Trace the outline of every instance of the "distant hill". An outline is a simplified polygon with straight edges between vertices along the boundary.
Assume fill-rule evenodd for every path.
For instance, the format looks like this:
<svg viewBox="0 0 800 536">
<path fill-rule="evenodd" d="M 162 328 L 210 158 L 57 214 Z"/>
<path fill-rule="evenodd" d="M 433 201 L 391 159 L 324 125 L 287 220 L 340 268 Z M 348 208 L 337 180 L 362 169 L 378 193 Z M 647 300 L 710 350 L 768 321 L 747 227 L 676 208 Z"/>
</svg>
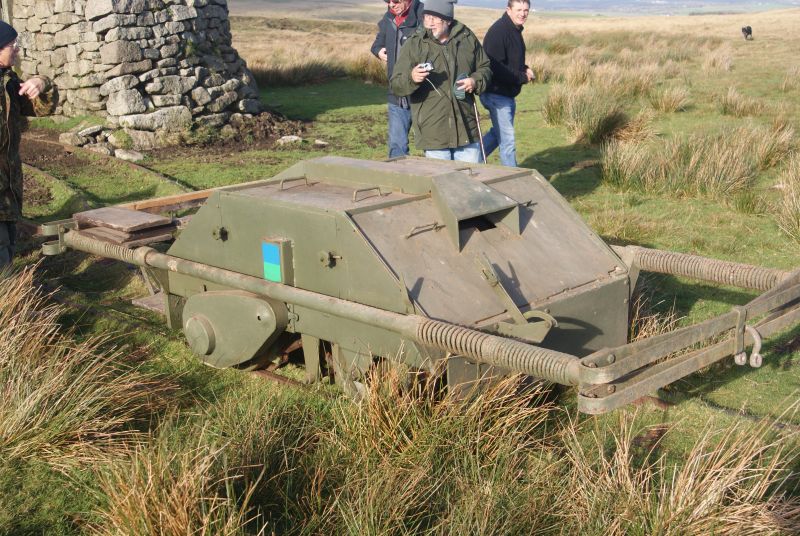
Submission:
<svg viewBox="0 0 800 536">
<path fill-rule="evenodd" d="M 683 0 L 679 1 L 667 0 L 533 0 L 534 8 L 540 12 L 572 12 L 630 14 L 661 14 L 726 13 L 764 11 L 772 9 L 800 7 L 800 0 L 783 0 L 767 1 L 745 0 Z M 497 8 L 504 4 L 503 0 L 459 0 L 460 5 L 490 8 Z"/>
</svg>

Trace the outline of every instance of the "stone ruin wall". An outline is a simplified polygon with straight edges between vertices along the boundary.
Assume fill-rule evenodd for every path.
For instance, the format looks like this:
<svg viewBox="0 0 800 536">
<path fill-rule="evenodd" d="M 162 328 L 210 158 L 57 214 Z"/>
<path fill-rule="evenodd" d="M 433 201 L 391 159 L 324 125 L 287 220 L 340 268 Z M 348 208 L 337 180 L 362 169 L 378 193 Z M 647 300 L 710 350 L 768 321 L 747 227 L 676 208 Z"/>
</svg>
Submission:
<svg viewBox="0 0 800 536">
<path fill-rule="evenodd" d="M 136 148 L 148 148 L 165 144 L 177 133 L 200 127 L 216 129 L 263 111 L 255 82 L 245 63 L 233 47 L 226 0 L 14 0 L 12 7 L 13 24 L 20 34 L 21 53 L 19 67 L 24 77 L 40 74 L 52 79 L 58 91 L 58 113 L 68 116 L 97 115 L 105 117 L 108 128 L 124 130 Z"/>
</svg>

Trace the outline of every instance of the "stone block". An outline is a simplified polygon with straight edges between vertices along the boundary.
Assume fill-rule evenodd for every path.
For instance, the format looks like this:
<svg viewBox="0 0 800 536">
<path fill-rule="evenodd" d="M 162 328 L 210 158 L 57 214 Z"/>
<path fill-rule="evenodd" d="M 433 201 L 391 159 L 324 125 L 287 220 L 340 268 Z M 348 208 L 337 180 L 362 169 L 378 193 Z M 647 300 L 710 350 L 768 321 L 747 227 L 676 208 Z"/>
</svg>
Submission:
<svg viewBox="0 0 800 536">
<path fill-rule="evenodd" d="M 66 65 L 66 71 L 70 76 L 77 77 L 81 77 L 93 72 L 94 68 L 93 62 L 88 60 L 79 60 L 81 61 L 71 62 Z"/>
<path fill-rule="evenodd" d="M 170 76 L 163 76 L 156 78 L 145 86 L 145 91 L 149 94 L 183 94 L 195 87 L 197 81 L 194 77 L 188 78 L 182 78 L 176 75 Z"/>
<path fill-rule="evenodd" d="M 46 18 L 52 16 L 54 13 L 54 2 L 51 0 L 37 0 L 34 5 L 35 11 L 39 17 Z"/>
<path fill-rule="evenodd" d="M 103 63 L 120 64 L 137 62 L 142 59 L 142 52 L 137 44 L 126 41 L 116 41 L 102 46 L 100 52 Z"/>
<path fill-rule="evenodd" d="M 128 74 L 141 73 L 152 69 L 152 60 L 146 59 L 138 62 L 122 63 L 117 65 L 106 73 L 109 78 Z"/>
<path fill-rule="evenodd" d="M 91 0 L 86 7 L 84 15 L 85 19 L 90 21 L 98 19 L 115 12 L 115 0 Z"/>
<path fill-rule="evenodd" d="M 141 93 L 134 89 L 128 89 L 110 94 L 106 104 L 106 108 L 109 114 L 119 116 L 130 116 L 130 114 L 138 114 L 144 112 L 147 108 Z"/>
<path fill-rule="evenodd" d="M 55 13 L 70 12 L 74 12 L 75 8 L 75 4 L 74 0 L 55 0 L 53 10 Z"/>
<path fill-rule="evenodd" d="M 195 103 L 202 106 L 208 103 L 212 100 L 207 90 L 203 87 L 197 87 L 191 91 L 191 96 Z"/>
<path fill-rule="evenodd" d="M 176 107 L 163 108 L 152 113 L 148 114 L 129 115 L 120 117 L 120 125 L 125 128 L 140 130 L 177 132 L 185 130 L 191 125 L 192 121 L 191 111 L 186 106 L 174 106 Z"/>
<path fill-rule="evenodd" d="M 222 90 L 226 92 L 237 91 L 242 84 L 239 80 L 235 79 L 230 79 L 225 82 L 222 86 Z"/>
<path fill-rule="evenodd" d="M 88 87 L 86 88 L 78 89 L 74 94 L 76 98 L 81 100 L 85 102 L 102 102 L 102 97 L 100 94 L 99 88 L 94 88 Z"/>
<path fill-rule="evenodd" d="M 77 24 L 69 27 L 59 32 L 54 35 L 54 46 L 63 46 L 78 43 L 80 40 L 81 28 Z"/>
<path fill-rule="evenodd" d="M 89 144 L 84 147 L 91 151 L 107 156 L 113 156 L 114 152 L 113 148 L 107 143 L 92 143 L 94 144 Z"/>
<path fill-rule="evenodd" d="M 85 145 L 89 141 L 87 138 L 83 137 L 76 133 L 72 132 L 67 132 L 59 135 L 59 141 L 60 143 L 79 147 Z"/>
<path fill-rule="evenodd" d="M 103 74 L 95 73 L 90 73 L 85 76 L 75 79 L 78 88 L 98 87 L 105 81 L 105 77 Z"/>
<path fill-rule="evenodd" d="M 141 82 L 145 83 L 153 80 L 162 74 L 159 69 L 153 69 L 149 71 L 142 74 L 138 77 Z"/>
<path fill-rule="evenodd" d="M 91 137 L 95 136 L 103 131 L 103 126 L 99 125 L 95 125 L 88 127 L 78 131 L 79 136 L 87 137 Z"/>
<path fill-rule="evenodd" d="M 194 121 L 195 125 L 201 128 L 218 128 L 224 125 L 227 121 L 230 115 L 227 113 L 215 113 L 217 114 L 203 115 L 195 118 Z"/>
<path fill-rule="evenodd" d="M 36 32 L 40 31 L 43 22 L 41 18 L 35 17 L 30 17 L 27 21 L 25 28 L 28 32 Z"/>
<path fill-rule="evenodd" d="M 181 5 L 177 5 L 175 6 L 171 6 L 168 8 L 170 15 L 171 20 L 176 21 L 180 21 L 192 19 L 197 17 L 197 12 L 195 8 Z"/>
<path fill-rule="evenodd" d="M 161 108 L 180 105 L 182 102 L 182 96 L 178 94 L 172 94 L 168 95 L 152 95 L 151 98 L 153 103 L 155 107 Z"/>
<path fill-rule="evenodd" d="M 52 50 L 55 46 L 54 38 L 52 35 L 44 33 L 37 33 L 34 37 L 35 45 L 36 49 L 40 51 L 47 51 Z"/>
<path fill-rule="evenodd" d="M 178 44 L 172 44 L 168 45 L 160 47 L 160 52 L 162 57 L 167 58 L 172 57 L 178 55 L 182 47 Z"/>
<path fill-rule="evenodd" d="M 111 14 L 93 22 L 92 29 L 94 33 L 102 33 L 122 25 L 131 24 L 136 22 L 136 15 L 129 15 Z"/>
<path fill-rule="evenodd" d="M 238 95 L 234 92 L 227 92 L 206 106 L 207 110 L 213 113 L 217 113 L 223 111 L 238 100 Z"/>
<path fill-rule="evenodd" d="M 53 23 L 60 24 L 67 26 L 80 22 L 82 19 L 73 13 L 63 12 L 64 13 L 59 13 L 49 19 L 49 22 Z"/>
<path fill-rule="evenodd" d="M 137 26 L 153 26 L 155 23 L 155 19 L 153 14 L 151 11 L 147 11 L 142 13 L 137 16 L 136 23 Z"/>
<path fill-rule="evenodd" d="M 242 113 L 251 114 L 256 114 L 260 113 L 264 111 L 264 107 L 260 100 L 252 99 L 246 99 L 238 101 L 238 108 Z"/>
<path fill-rule="evenodd" d="M 158 138 L 154 132 L 130 129 L 125 129 L 124 131 L 127 135 L 130 141 L 130 145 L 133 149 L 140 150 L 148 150 L 156 148 L 160 146 L 160 143 Z"/>
<path fill-rule="evenodd" d="M 88 0 L 85 11 L 85 18 L 90 21 L 98 19 L 112 13 L 129 14 L 137 14 L 143 11 L 146 5 L 145 0 Z"/>
<path fill-rule="evenodd" d="M 136 163 L 141 161 L 146 157 L 140 152 L 132 150 L 120 149 L 116 149 L 114 156 L 120 159 Z"/>
<path fill-rule="evenodd" d="M 135 88 L 138 84 L 139 80 L 136 76 L 130 75 L 123 75 L 109 80 L 100 87 L 100 91 L 101 95 L 106 96 L 121 91 Z"/>
</svg>

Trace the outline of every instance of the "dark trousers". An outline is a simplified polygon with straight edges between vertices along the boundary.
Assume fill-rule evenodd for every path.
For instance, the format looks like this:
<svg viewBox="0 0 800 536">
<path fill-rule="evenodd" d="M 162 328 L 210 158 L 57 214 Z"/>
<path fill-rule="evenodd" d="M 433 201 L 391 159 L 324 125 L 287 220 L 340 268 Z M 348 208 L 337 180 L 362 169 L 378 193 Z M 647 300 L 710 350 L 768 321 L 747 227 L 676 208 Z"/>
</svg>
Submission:
<svg viewBox="0 0 800 536">
<path fill-rule="evenodd" d="M 15 222 L 9 221 L 0 221 L 0 269 L 1 269 L 11 264 L 15 250 L 16 240 L 16 227 Z"/>
</svg>

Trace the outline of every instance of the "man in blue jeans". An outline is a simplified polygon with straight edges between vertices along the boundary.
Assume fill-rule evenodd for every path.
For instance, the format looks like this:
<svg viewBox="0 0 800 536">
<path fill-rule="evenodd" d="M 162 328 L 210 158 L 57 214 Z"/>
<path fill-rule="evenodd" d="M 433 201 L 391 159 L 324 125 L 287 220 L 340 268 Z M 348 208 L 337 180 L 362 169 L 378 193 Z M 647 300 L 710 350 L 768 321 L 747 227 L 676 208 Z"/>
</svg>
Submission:
<svg viewBox="0 0 800 536">
<path fill-rule="evenodd" d="M 385 0 L 388 5 L 387 11 L 378 23 L 378 32 L 371 48 L 373 54 L 386 64 L 388 76 L 390 79 L 401 47 L 405 42 L 416 30 L 421 23 L 423 6 L 418 0 Z M 393 158 L 409 154 L 408 134 L 410 130 L 412 119 L 411 109 L 407 97 L 397 97 L 389 90 L 388 97 L 388 135 L 389 157 Z"/>
<path fill-rule="evenodd" d="M 520 92 L 522 85 L 534 80 L 536 76 L 525 63 L 526 46 L 522 37 L 523 25 L 527 20 L 530 8 L 530 0 L 509 0 L 504 15 L 492 25 L 484 38 L 483 47 L 491 62 L 492 80 L 486 92 L 480 95 L 481 102 L 489 112 L 493 126 L 484 138 L 484 148 L 487 156 L 499 147 L 501 165 L 517 167 L 514 128 L 514 119 L 516 108 L 515 98 Z"/>
</svg>

